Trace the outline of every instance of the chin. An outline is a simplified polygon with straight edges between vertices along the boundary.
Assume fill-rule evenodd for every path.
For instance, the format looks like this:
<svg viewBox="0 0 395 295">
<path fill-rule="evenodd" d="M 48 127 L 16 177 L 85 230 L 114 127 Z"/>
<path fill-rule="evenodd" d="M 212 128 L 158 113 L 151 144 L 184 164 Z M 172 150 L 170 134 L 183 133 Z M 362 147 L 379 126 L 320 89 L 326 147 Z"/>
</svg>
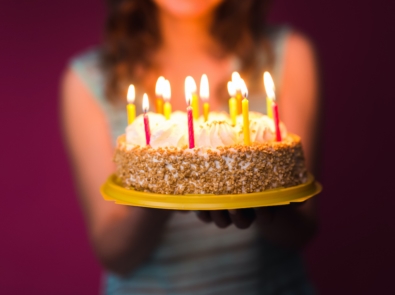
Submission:
<svg viewBox="0 0 395 295">
<path fill-rule="evenodd" d="M 225 0 L 153 0 L 158 6 L 160 10 L 173 16 L 179 18 L 195 18 L 204 16 L 212 13 L 219 4 Z"/>
</svg>

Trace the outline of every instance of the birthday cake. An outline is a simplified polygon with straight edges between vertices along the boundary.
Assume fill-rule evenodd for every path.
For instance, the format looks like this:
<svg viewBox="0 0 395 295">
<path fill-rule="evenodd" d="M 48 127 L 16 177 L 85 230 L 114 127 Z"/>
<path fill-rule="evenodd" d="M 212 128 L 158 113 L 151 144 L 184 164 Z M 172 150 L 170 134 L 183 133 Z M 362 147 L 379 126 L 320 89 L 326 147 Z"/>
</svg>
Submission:
<svg viewBox="0 0 395 295">
<path fill-rule="evenodd" d="M 284 125 L 280 123 L 281 141 L 276 141 L 275 125 L 272 119 L 259 113 L 249 112 L 249 123 L 250 145 L 244 145 L 243 122 L 242 116 L 238 116 L 234 127 L 227 113 L 220 113 L 210 112 L 207 122 L 200 118 L 194 123 L 194 148 L 188 148 L 188 129 L 187 114 L 183 112 L 174 112 L 168 121 L 162 114 L 148 113 L 151 133 L 149 145 L 146 144 L 146 139 L 143 114 L 139 116 L 126 129 L 126 133 L 118 138 L 114 160 L 117 167 L 116 172 L 122 186 L 140 191 L 163 194 L 235 194 L 259 192 L 275 188 L 295 186 L 307 182 L 307 176 L 301 140 L 297 135 L 289 134 Z"/>
</svg>

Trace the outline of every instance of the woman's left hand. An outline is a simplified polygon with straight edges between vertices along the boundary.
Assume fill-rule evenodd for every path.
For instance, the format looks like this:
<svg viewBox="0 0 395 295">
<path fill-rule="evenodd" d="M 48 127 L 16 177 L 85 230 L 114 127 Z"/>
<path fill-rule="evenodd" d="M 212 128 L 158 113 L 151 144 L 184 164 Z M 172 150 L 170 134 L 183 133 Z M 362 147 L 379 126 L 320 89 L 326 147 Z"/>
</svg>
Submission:
<svg viewBox="0 0 395 295">
<path fill-rule="evenodd" d="M 315 207 L 316 198 L 299 203 L 293 203 L 286 205 L 248 209 L 225 210 L 211 211 L 198 211 L 196 212 L 199 219 L 207 223 L 214 222 L 220 228 L 225 228 L 233 224 L 238 228 L 245 229 L 250 227 L 254 220 L 267 239 L 280 245 L 292 248 L 301 248 L 313 237 L 317 229 L 318 223 Z"/>
<path fill-rule="evenodd" d="M 220 228 L 225 228 L 232 224 L 234 224 L 237 228 L 244 229 L 248 228 L 253 223 L 256 218 L 256 214 L 254 209 L 239 209 L 235 210 L 227 210 L 205 211 L 197 211 L 196 213 L 198 218 L 204 222 L 208 223 L 213 222 Z"/>
<path fill-rule="evenodd" d="M 197 217 L 202 221 L 206 223 L 214 222 L 219 228 L 225 228 L 233 224 L 240 229 L 244 229 L 249 228 L 254 221 L 258 218 L 264 222 L 268 224 L 274 220 L 276 213 L 280 212 L 284 210 L 288 211 L 294 209 L 295 209 L 304 204 L 304 202 L 300 203 L 291 203 L 290 205 L 280 206 L 264 207 L 244 209 L 223 210 L 203 211 L 196 211 Z"/>
</svg>

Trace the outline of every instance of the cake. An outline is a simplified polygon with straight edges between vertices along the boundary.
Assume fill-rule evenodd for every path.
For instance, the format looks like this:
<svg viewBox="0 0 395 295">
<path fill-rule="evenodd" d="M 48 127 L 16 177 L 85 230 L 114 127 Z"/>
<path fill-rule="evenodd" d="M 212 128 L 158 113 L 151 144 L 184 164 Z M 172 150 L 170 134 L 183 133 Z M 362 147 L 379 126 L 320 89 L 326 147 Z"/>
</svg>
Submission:
<svg viewBox="0 0 395 295">
<path fill-rule="evenodd" d="M 225 113 L 211 113 L 207 122 L 200 119 L 195 121 L 194 125 L 195 139 L 195 148 L 188 149 L 188 129 L 186 112 L 173 112 L 169 121 L 161 115 L 154 113 L 148 113 L 150 122 L 151 136 L 150 145 L 146 146 L 144 129 L 143 116 L 138 116 L 135 121 L 126 128 L 126 133 L 118 138 L 114 159 L 117 167 L 116 174 L 122 186 L 140 191 L 163 194 L 235 194 L 259 192 L 275 188 L 295 186 L 307 182 L 307 172 L 300 138 L 296 135 L 288 133 L 284 124 L 280 123 L 280 129 L 283 141 L 279 142 L 275 141 L 274 121 L 267 116 L 259 113 L 250 113 L 250 130 L 251 146 L 243 145 L 242 118 L 238 116 L 236 126 L 232 126 L 229 116 Z"/>
<path fill-rule="evenodd" d="M 208 121 L 196 120 L 194 125 L 195 135 L 195 148 L 189 150 L 188 145 L 187 115 L 182 112 L 174 112 L 168 121 L 161 114 L 149 113 L 151 136 L 150 146 L 146 146 L 144 129 L 143 116 L 138 116 L 135 121 L 126 128 L 126 133 L 118 138 L 114 160 L 117 167 L 116 174 L 122 186 L 140 191 L 163 194 L 234 194 L 260 192 L 271 189 L 298 185 L 307 182 L 307 172 L 300 138 L 296 135 L 287 133 L 286 127 L 281 122 L 280 129 L 283 140 L 279 142 L 275 141 L 274 124 L 272 119 L 259 113 L 250 113 L 250 135 L 252 144 L 248 146 L 243 145 L 242 118 L 238 116 L 236 126 L 230 125 L 230 118 L 224 113 L 211 113 Z"/>
</svg>

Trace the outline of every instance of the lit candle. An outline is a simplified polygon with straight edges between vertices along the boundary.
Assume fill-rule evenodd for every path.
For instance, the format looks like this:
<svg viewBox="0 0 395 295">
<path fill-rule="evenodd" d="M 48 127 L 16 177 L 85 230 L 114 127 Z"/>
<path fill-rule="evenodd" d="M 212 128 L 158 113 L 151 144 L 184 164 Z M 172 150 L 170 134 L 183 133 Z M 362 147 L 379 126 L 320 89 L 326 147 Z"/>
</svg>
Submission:
<svg viewBox="0 0 395 295">
<path fill-rule="evenodd" d="M 144 116 L 143 114 L 144 121 L 144 125 L 146 140 L 146 145 L 149 145 L 150 143 L 150 132 L 149 119 L 147 113 L 149 109 L 149 100 L 147 95 L 146 92 L 143 96 L 143 100 L 142 104 L 143 110 Z"/>
<path fill-rule="evenodd" d="M 187 105 L 187 109 L 188 127 L 189 147 L 191 149 L 195 147 L 194 137 L 193 116 L 193 108 L 191 107 L 191 103 L 193 96 L 193 84 L 192 84 L 190 79 L 187 77 L 185 81 L 185 94 Z"/>
<path fill-rule="evenodd" d="M 206 74 L 203 74 L 201 78 L 200 87 L 200 96 L 204 103 L 203 105 L 204 117 L 205 122 L 209 121 L 208 120 L 209 112 L 209 105 L 208 101 L 209 99 L 209 88 L 208 79 Z"/>
<path fill-rule="evenodd" d="M 171 89 L 170 82 L 167 80 L 165 80 L 162 85 L 163 85 L 163 96 L 164 104 L 163 109 L 165 118 L 168 120 L 169 120 L 171 116 L 172 108 L 170 103 L 171 93 Z"/>
<path fill-rule="evenodd" d="M 249 123 L 250 125 L 249 118 L 249 103 L 247 99 L 248 93 L 248 91 L 244 81 L 241 78 L 241 90 L 243 94 L 242 106 L 243 124 L 243 126 L 244 144 L 248 146 L 251 145 L 250 136 Z"/>
<path fill-rule="evenodd" d="M 234 85 L 237 110 L 237 114 L 240 115 L 242 112 L 242 103 L 243 95 L 241 91 L 241 88 L 242 80 L 238 72 L 233 72 L 232 75 L 232 81 L 233 85 Z"/>
<path fill-rule="evenodd" d="M 234 126 L 236 125 L 237 109 L 237 104 L 235 96 L 235 89 L 233 84 L 230 80 L 227 85 L 229 96 L 230 94 L 229 105 L 229 112 L 231 119 L 233 127 Z"/>
<path fill-rule="evenodd" d="M 186 79 L 185 83 L 188 83 L 189 86 L 188 86 L 191 93 L 191 104 L 193 111 L 193 118 L 197 120 L 199 117 L 199 100 L 198 96 L 196 92 L 197 91 L 197 87 L 194 79 L 190 76 L 189 75 Z"/>
<path fill-rule="evenodd" d="M 278 110 L 278 107 L 276 103 L 275 90 L 274 83 L 271 76 L 268 72 L 264 72 L 264 83 L 266 91 L 268 97 L 271 101 L 272 110 L 273 114 L 273 118 L 275 127 L 276 139 L 278 141 L 282 141 L 280 127 L 280 122 Z"/>
<path fill-rule="evenodd" d="M 268 87 L 272 88 L 274 92 L 274 83 L 269 73 L 267 72 L 265 72 L 263 77 L 264 81 L 265 89 Z M 273 119 L 272 101 L 269 97 L 268 91 L 266 90 L 267 97 L 266 98 L 267 112 L 267 116 Z"/>
<path fill-rule="evenodd" d="M 156 98 L 156 112 L 160 114 L 163 114 L 163 84 L 165 80 L 163 76 L 160 76 L 157 81 L 156 84 L 155 90 Z"/>
<path fill-rule="evenodd" d="M 128 125 L 132 124 L 135 119 L 136 114 L 134 102 L 135 100 L 135 89 L 134 85 L 131 84 L 128 89 L 127 98 L 127 103 L 128 101 L 127 108 L 127 113 L 128 121 Z"/>
</svg>

